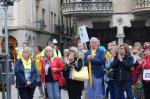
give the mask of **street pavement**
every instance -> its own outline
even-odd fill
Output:
[[[18,99],[17,90],[13,84],[11,87],[11,99]],[[61,91],[61,99],[68,99],[68,95],[66,91],[62,90]],[[40,95],[37,87],[34,94],[34,98],[32,99],[44,99],[44,97],[42,98],[38,98]],[[0,99],[2,99],[2,92],[0,92]]]

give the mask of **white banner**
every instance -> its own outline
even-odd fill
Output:
[[[79,32],[81,43],[85,43],[89,41],[88,33],[87,32],[85,24],[84,26],[79,27]]]

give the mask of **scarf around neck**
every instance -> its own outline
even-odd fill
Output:
[[[31,69],[31,61],[30,57],[28,61],[27,61],[23,58],[21,59],[23,63],[24,69]]]

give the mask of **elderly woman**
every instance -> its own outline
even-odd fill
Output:
[[[115,88],[114,86],[115,93],[114,91],[115,95],[115,99],[124,99],[124,90],[125,90],[127,94],[127,98],[130,99],[134,99],[132,91],[132,87],[130,86],[132,86],[131,79],[132,79],[131,70],[133,63],[134,60],[132,56],[131,57],[131,53],[128,45],[127,44],[123,44],[121,45],[120,45],[119,49],[118,56],[114,57],[114,58],[110,65],[111,68],[114,69],[114,84]]]
[[[83,65],[83,63],[82,58],[79,58],[78,53],[78,51],[76,47],[70,47],[69,50],[69,60],[70,61],[66,62],[67,69],[66,73],[67,71],[67,75],[65,79],[66,79],[67,88],[69,97],[69,99],[81,99],[82,92],[83,86],[83,82],[81,81],[73,80],[72,77],[72,68],[74,65],[75,70],[80,71]],[[83,56],[84,58],[84,55]]]
[[[29,47],[25,47],[23,50],[22,54],[22,58],[17,60],[15,68],[16,82],[16,87],[18,88],[20,97],[22,98],[20,99],[33,99],[33,95],[37,84],[37,73],[35,64],[31,59],[30,49]]]
[[[64,67],[63,63],[61,59],[57,57],[54,57],[53,48],[52,48],[49,46],[48,45],[45,49],[45,56],[46,56],[42,61],[41,76],[42,80],[41,78],[43,84],[46,88],[46,89],[48,95],[48,99],[61,99],[61,95],[59,87],[62,85],[62,79],[61,72],[63,71]]]

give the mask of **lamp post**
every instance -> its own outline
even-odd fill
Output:
[[[7,19],[8,21],[7,11],[9,6],[13,6],[13,4],[15,1],[19,2],[20,0],[0,0],[0,5],[3,7],[5,15],[4,18],[4,23],[5,37],[5,47],[6,61],[6,90],[7,96],[6,94],[6,99],[11,99],[11,89],[10,82],[9,67],[9,54],[8,39],[8,32]],[[5,98],[4,96],[3,98]]]

